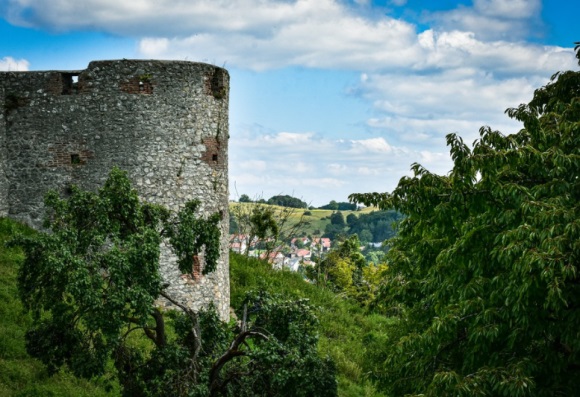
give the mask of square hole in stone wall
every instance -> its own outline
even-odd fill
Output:
[[[217,154],[213,154],[212,157],[212,161],[217,162],[218,160],[218,156]]]
[[[79,75],[71,73],[61,73],[62,83],[62,95],[70,95],[78,93],[78,85]]]
[[[81,163],[80,154],[71,154],[70,159],[72,165],[82,164]]]

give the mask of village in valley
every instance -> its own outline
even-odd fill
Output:
[[[312,260],[316,257],[321,258],[331,249],[332,243],[331,239],[326,237],[296,237],[291,239],[290,244],[281,244],[271,250],[265,249],[259,249],[261,241],[256,237],[252,238],[248,235],[244,234],[230,234],[230,250],[240,254],[245,254],[249,256],[267,260],[276,269],[286,269],[297,272],[300,266],[314,266],[315,262]]]

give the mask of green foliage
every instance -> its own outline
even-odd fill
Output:
[[[338,226],[345,227],[346,225],[345,219],[343,214],[341,214],[343,213],[339,211],[334,213],[330,216],[330,221],[332,225],[336,225]]]
[[[255,202],[253,203],[239,203],[230,207],[230,212],[236,220],[238,238],[244,238],[246,245],[246,255],[248,255],[250,250],[254,248],[264,250],[264,255],[267,256],[274,250],[279,248],[282,244],[289,242],[293,237],[297,236],[304,224],[304,216],[303,212],[291,207],[284,207],[276,206]]]
[[[172,299],[164,294],[158,269],[160,244],[164,236],[168,238],[178,258],[181,269],[192,269],[193,256],[205,249],[206,272],[214,269],[218,254],[219,241],[218,216],[214,215],[207,220],[197,219],[194,214],[199,203],[191,202],[176,216],[160,206],[140,203],[125,173],[113,168],[103,188],[97,193],[87,192],[72,186],[70,197],[66,200],[59,199],[55,192],[48,194],[45,201],[48,214],[44,225],[52,232],[16,237],[9,246],[21,246],[25,253],[25,259],[18,273],[19,294],[25,309],[32,315],[33,323],[26,335],[26,351],[44,363],[50,375],[56,373],[63,367],[69,368],[75,376],[89,379],[104,374],[110,358],[119,366],[158,365],[172,351],[179,351],[182,347],[168,344],[163,314],[153,305],[159,294]],[[151,356],[147,357],[131,346],[130,337],[134,330],[142,332],[153,343]],[[142,381],[138,388],[146,395],[155,395],[152,383],[161,382],[168,387],[163,374],[158,378],[151,378],[149,383]],[[127,386],[132,373],[119,371],[127,377],[120,382]],[[125,386],[125,394],[134,394],[126,390],[136,390]],[[175,366],[181,364],[183,359],[174,361]]]
[[[114,383],[106,387],[102,382],[81,380],[74,377],[67,371],[60,371],[53,376],[49,376],[42,363],[29,357],[26,351],[24,340],[27,328],[32,324],[32,317],[25,312],[19,299],[16,283],[18,268],[24,259],[22,252],[18,247],[5,247],[5,242],[17,234],[30,236],[34,234],[32,230],[6,218],[0,218],[0,302],[0,367],[0,395],[8,397],[38,396],[87,397],[93,397],[117,395],[117,387]]]
[[[361,214],[357,217],[353,214],[347,215],[348,231],[348,235],[357,234],[362,241],[369,242],[381,242],[386,240],[395,236],[396,232],[396,225],[401,221],[402,216],[399,212],[392,210],[385,211],[377,211]]]
[[[321,354],[330,356],[336,365],[338,377],[338,395],[342,397],[383,396],[375,387],[373,383],[381,368],[384,357],[382,353],[384,345],[389,342],[389,337],[384,330],[393,322],[380,314],[368,314],[356,302],[337,295],[330,291],[305,282],[299,274],[293,272],[272,270],[270,265],[263,261],[230,252],[231,296],[233,306],[241,306],[246,298],[248,291],[262,291],[283,296],[285,300],[298,301],[308,300],[320,324],[318,350]]]
[[[324,209],[336,211],[356,211],[357,209],[357,205],[349,202],[337,202],[333,200],[328,204],[320,207],[318,208],[320,209]]]
[[[254,210],[250,216],[250,220],[251,230],[250,234],[257,237],[258,239],[262,240],[266,239],[269,234],[276,238],[279,232],[278,224],[275,219],[273,210],[271,208],[260,206],[255,206]]]
[[[220,244],[219,239],[220,233],[218,225],[220,218],[219,213],[215,213],[207,219],[198,218],[196,214],[200,204],[198,200],[187,202],[182,211],[178,214],[177,221],[166,227],[166,232],[173,247],[178,254],[178,265],[182,273],[189,273],[192,269],[191,265],[192,263],[191,258],[198,254],[205,247],[204,256],[206,264],[202,271],[204,275],[214,271],[216,267],[219,256]],[[269,219],[264,220],[260,217],[259,222],[267,222]],[[267,223],[261,227],[272,227]]]
[[[224,370],[224,379],[242,371],[250,374],[228,385],[228,395],[237,396],[285,396],[289,397],[300,396],[314,396],[329,397],[337,395],[336,369],[330,357],[321,358],[317,351],[317,331],[319,327],[318,320],[307,299],[288,300],[279,295],[273,295],[267,292],[248,292],[238,315],[248,322],[241,321],[248,327],[249,331],[242,330],[242,334],[261,331],[261,337],[254,339],[253,349],[247,349],[245,360],[239,361]]]
[[[300,199],[287,195],[276,195],[267,200],[267,204],[293,208],[308,208],[308,204]]]
[[[364,307],[372,304],[380,283],[380,279],[379,275],[382,275],[386,265],[377,263],[367,263],[365,256],[361,253],[360,246],[361,244],[357,235],[353,235],[339,243],[322,259],[317,263],[315,267],[306,270],[307,277],[317,285],[324,287],[329,288],[337,293],[343,294],[357,301]]]
[[[333,211],[329,210],[324,210],[309,208],[311,215],[305,215],[304,211],[285,207],[271,206],[278,220],[282,217],[277,214],[281,214],[284,210],[288,211],[288,217],[285,225],[285,229],[293,229],[297,232],[293,236],[305,236],[310,235],[318,237],[324,232],[326,225],[330,223],[329,218]],[[253,205],[268,205],[264,203],[260,203],[258,199],[252,203],[242,203],[230,202],[229,206],[230,210],[230,215],[238,221],[237,215],[244,215],[244,213],[250,212]],[[378,211],[372,207],[366,207],[355,212],[356,216]],[[235,228],[230,228],[230,232],[244,234],[243,229],[247,229],[242,222]],[[346,218],[353,211],[342,211]],[[289,235],[289,233],[282,232],[280,235]]]
[[[252,201],[248,195],[246,194],[242,194],[239,198],[239,202],[242,203],[247,203],[252,202]]]
[[[480,137],[470,150],[457,135],[449,134],[447,139],[454,165],[449,176],[437,176],[415,163],[412,168],[415,176],[402,178],[391,194],[354,194],[352,200],[399,210],[406,215],[387,255],[389,265],[380,303],[388,310],[399,315],[402,321],[391,332],[399,333],[398,342],[386,345],[386,366],[382,384],[395,395],[458,396],[540,396],[577,395],[580,376],[580,280],[578,272],[580,253],[580,72],[557,73],[548,85],[536,91],[530,103],[507,111],[509,116],[523,122],[525,128],[513,135],[505,136],[484,126],[480,131]]]
[[[112,374],[110,366],[114,365],[123,396],[292,396],[336,396],[335,367],[330,359],[321,359],[317,352],[317,318],[305,300],[289,301],[262,294],[248,296],[240,315],[243,319],[240,325],[222,323],[213,309],[196,313],[164,291],[158,269],[160,243],[165,238],[174,249],[182,272],[191,270],[193,258],[203,250],[206,263],[204,273],[214,270],[219,253],[219,214],[205,219],[196,218],[199,202],[191,201],[176,215],[159,206],[141,203],[124,172],[114,168],[103,188],[97,193],[86,192],[74,187],[68,200],[62,200],[54,193],[47,195],[46,204],[49,213],[45,225],[52,232],[17,237],[9,244],[22,247],[26,255],[18,274],[18,288],[24,307],[31,315],[32,320],[25,337],[27,353],[41,360],[50,375],[69,369],[76,377],[88,379]],[[153,303],[161,295],[181,310],[164,313]],[[270,228],[267,218],[258,220]]]

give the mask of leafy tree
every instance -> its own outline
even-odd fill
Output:
[[[357,218],[356,222],[350,223],[347,221],[349,227],[348,234],[358,234],[360,238],[364,241],[363,236],[364,231],[368,231],[372,234],[372,238],[365,241],[374,242],[381,242],[395,235],[396,224],[402,219],[402,215],[396,211],[389,210],[387,211],[375,211],[366,214],[362,214]]]
[[[373,242],[373,234],[367,229],[363,229],[360,233],[360,238],[361,242],[367,243],[369,242]]]
[[[251,198],[246,194],[242,194],[239,198],[238,202],[239,201],[241,203],[248,203],[252,202]]]
[[[304,224],[304,213],[300,213],[298,209],[291,207],[275,207],[255,201],[250,204],[231,206],[230,212],[236,221],[238,234],[245,237],[247,247],[245,254],[249,256],[249,251],[254,247],[259,246],[266,251],[266,255],[275,249],[279,249],[283,242],[287,242],[297,235]]]
[[[355,298],[358,296],[359,287],[363,284],[363,268],[367,265],[366,260],[360,251],[360,242],[357,235],[353,235],[343,241],[333,249],[316,265],[316,269],[309,276],[314,276],[316,281],[320,285],[329,286],[337,292],[344,292],[349,296]]]
[[[335,200],[331,200],[329,204],[319,207],[319,209],[324,209],[336,211],[353,211],[357,210],[357,205],[352,203],[346,202],[336,202]]]
[[[318,335],[317,337],[318,320],[307,299],[289,301],[265,292],[250,292],[245,300],[242,325],[246,323],[254,330],[270,330],[267,336],[253,341],[256,347],[240,364],[231,365],[224,373],[224,380],[232,373],[237,382],[231,383],[228,390],[232,396],[251,397],[257,396],[306,397],[311,396],[332,397],[337,395],[336,370],[334,364],[329,358],[321,359],[317,351]],[[236,375],[242,371],[249,374],[242,378]]]
[[[327,237],[334,241],[340,238],[342,238],[346,235],[345,230],[346,229],[342,226],[332,224],[328,224],[325,226],[325,230],[323,236],[323,237]]]
[[[341,227],[345,227],[346,225],[343,213],[339,211],[334,213],[330,215],[330,221],[332,225],[336,225]]]
[[[276,205],[285,207],[296,208],[308,208],[308,204],[300,199],[287,195],[277,195],[268,199],[267,203],[271,205]]]
[[[103,188],[94,194],[73,187],[70,198],[62,200],[53,192],[46,197],[48,215],[44,226],[51,232],[16,238],[9,244],[22,246],[26,256],[18,275],[19,294],[26,310],[32,314],[33,324],[26,335],[26,348],[29,354],[43,362],[51,375],[66,365],[77,377],[90,378],[104,374],[109,360],[113,361],[125,396],[213,396],[272,395],[268,391],[300,382],[289,375],[282,379],[277,375],[290,372],[292,360],[299,361],[321,377],[320,383],[306,377],[315,396],[320,384],[332,391],[334,372],[332,364],[313,355],[312,343],[315,320],[309,317],[309,309],[304,302],[271,302],[268,310],[256,310],[236,329],[220,321],[214,311],[196,313],[166,292],[158,270],[160,244],[164,239],[171,245],[178,259],[178,266],[183,273],[191,272],[195,256],[203,251],[205,261],[204,274],[214,271],[219,253],[219,213],[203,219],[196,216],[199,202],[189,202],[177,215],[160,206],[140,202],[125,173],[114,168]],[[280,306],[295,317],[273,324],[267,317]],[[154,303],[160,295],[173,303],[180,311],[165,312]],[[303,332],[303,336],[288,340],[279,339],[277,335]],[[252,388],[245,374],[261,381]]]
[[[538,396],[577,395],[580,376],[580,275],[578,271],[580,250],[580,72],[567,71],[555,74],[549,84],[537,90],[529,104],[506,110],[509,116],[523,122],[524,128],[516,134],[506,136],[487,127],[480,128],[480,137],[470,150],[456,134],[447,135],[447,139],[454,165],[449,176],[437,176],[416,163],[412,167],[415,176],[402,178],[391,194],[353,194],[351,200],[386,208],[395,208],[406,215],[387,255],[389,266],[380,298],[382,305],[402,319],[394,330],[400,337],[387,349],[384,385],[393,395],[458,396]]]
[[[355,214],[351,213],[349,214],[348,214],[346,218],[346,222],[349,227],[351,227],[358,222],[358,218]]]

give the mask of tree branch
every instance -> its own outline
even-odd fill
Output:
[[[240,333],[234,340],[228,349],[213,365],[209,374],[210,397],[215,397],[224,385],[219,379],[219,374],[224,365],[236,357],[243,356],[247,354],[246,352],[238,349],[240,345],[244,343],[247,338],[252,337],[259,337],[265,340],[269,340],[268,336],[258,331],[246,331]]]

